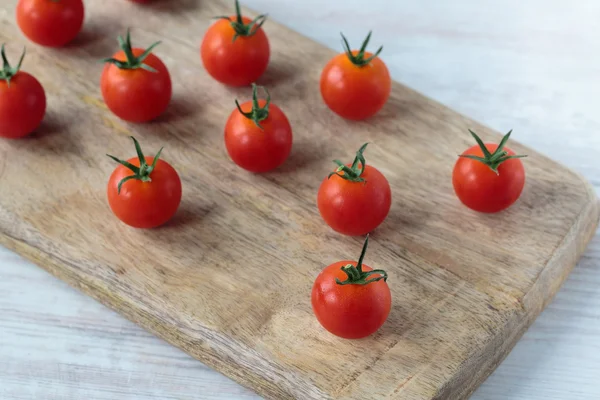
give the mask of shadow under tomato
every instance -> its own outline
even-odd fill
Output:
[[[360,121],[356,121],[357,124],[364,124],[370,126],[378,124],[382,124],[389,123],[393,121],[401,122],[406,118],[408,118],[411,112],[411,105],[404,101],[395,97],[391,96],[381,110],[371,117]]]
[[[158,124],[167,122],[169,123],[173,123],[179,120],[187,118],[199,112],[200,106],[197,104],[192,105],[182,96],[175,96],[171,101],[167,109],[164,113],[154,120],[149,123],[153,124],[158,123]]]
[[[263,75],[256,81],[257,85],[269,87],[275,86],[283,82],[287,82],[288,81],[298,74],[298,70],[297,66],[291,64],[278,62],[279,61],[274,61],[269,64],[267,69]]]
[[[99,28],[95,27],[86,27],[84,26],[83,30],[70,42],[63,48],[70,49],[74,49],[79,48],[86,47],[97,41],[103,40],[108,32],[102,32]]]
[[[182,227],[191,228],[198,225],[215,209],[216,205],[204,205],[194,204],[192,199],[187,198],[180,206],[178,210],[171,220],[156,229],[159,230],[170,230],[181,229]]]
[[[196,10],[196,11],[200,10],[202,6],[202,2],[198,2],[197,0],[149,0],[144,3],[131,1],[131,3],[137,6],[142,7],[146,7],[150,8],[154,11],[165,12],[167,13],[178,14],[188,11]]]
[[[44,138],[56,135],[66,130],[66,125],[52,114],[47,114],[42,121],[37,129],[29,135],[22,139],[29,140],[35,140]]]
[[[273,174],[285,174],[297,171],[301,169],[306,169],[323,160],[328,155],[314,143],[309,140],[299,142],[295,142],[293,145],[292,150],[290,155],[283,165],[273,172]]]

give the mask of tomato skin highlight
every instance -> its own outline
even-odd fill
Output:
[[[455,192],[462,203],[473,210],[484,213],[495,213],[503,210],[514,204],[521,194],[525,183],[525,173],[523,164],[520,159],[509,159],[501,163],[498,167],[498,174],[494,173],[488,166],[481,162],[467,158],[459,157],[453,169],[452,181]],[[483,156],[483,152],[477,144],[462,153],[466,155]],[[498,144],[486,143],[486,148],[493,153],[497,148]],[[504,148],[508,155],[516,155],[511,149]]]
[[[330,265],[321,272],[316,279],[312,289],[311,298],[312,308],[320,324],[329,332],[339,337],[349,339],[357,339],[366,337],[377,331],[387,319],[391,308],[391,293],[387,283],[382,280],[364,285],[340,285],[335,282],[336,277],[343,282],[347,277],[346,273],[341,270],[342,266],[349,264],[358,265],[356,261],[341,261]],[[372,271],[370,267],[363,265],[363,271]]]
[[[135,179],[129,180],[122,185],[120,195],[118,191],[118,184],[123,178],[132,175],[132,171],[122,165],[118,165],[109,178],[107,189],[108,202],[113,213],[124,223],[135,228],[154,228],[164,224],[171,219],[176,212],[180,204],[182,195],[182,185],[178,174],[170,164],[160,158],[150,176],[152,181],[146,182]],[[139,159],[136,157],[126,160],[138,168],[140,164]],[[148,165],[152,164],[154,157],[146,156],[145,160]]]
[[[139,123],[154,120],[166,110],[171,100],[172,94],[172,85],[169,71],[163,62],[155,54],[151,54],[142,62],[158,71],[156,72],[148,71],[142,68],[132,69],[120,69],[115,64],[106,63],[101,78],[101,92],[107,107],[116,115],[125,121]],[[125,61],[126,57],[122,50],[112,55],[116,60]],[[133,54],[137,57],[143,53],[145,49],[133,48]]]
[[[250,119],[241,114],[238,109],[233,110],[226,124],[225,131],[225,143],[228,154],[237,165],[253,173],[262,173],[270,171],[282,165],[288,157],[291,151],[293,140],[292,129],[288,119],[279,107],[271,103],[269,107],[269,116],[259,124],[265,129],[262,130]],[[252,109],[252,101],[248,101],[240,105],[243,111],[249,113]],[[259,99],[259,106],[264,107],[267,100]]]
[[[23,137],[33,132],[40,124],[44,117],[46,109],[46,98],[44,89],[37,79],[24,71],[20,71],[10,79],[10,86],[5,80],[0,80],[0,137],[15,139]]]
[[[246,86],[258,80],[264,73],[268,67],[270,56],[270,48],[268,39],[262,27],[258,28],[252,36],[239,36],[234,40],[235,31],[227,20],[221,19],[214,23],[207,31],[202,42],[200,51],[205,70],[218,82],[231,86]],[[253,20],[243,16],[244,23],[248,24]],[[231,16],[232,20],[236,20],[237,16]]]
[[[389,183],[383,174],[375,168],[367,164],[362,175],[366,182],[356,182],[348,181],[336,175],[324,179],[318,191],[317,202],[321,216],[330,227],[339,233],[353,236],[364,235],[374,230],[385,220],[391,207],[391,189]]]
[[[344,118],[357,121],[366,119],[376,114],[386,104],[391,92],[391,78],[385,63],[378,57],[374,58],[369,64],[362,66],[354,65],[345,53],[341,53],[333,58],[323,69],[320,81],[320,89],[323,100],[332,111]],[[365,52],[365,58],[371,57],[373,53]],[[359,51],[351,51],[355,56]]]
[[[72,41],[81,30],[84,20],[84,6],[82,0],[62,0],[58,2],[46,0],[19,0],[16,10],[16,15],[17,23],[25,36],[33,42],[43,46],[52,47],[61,47]]]

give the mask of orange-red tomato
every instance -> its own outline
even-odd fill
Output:
[[[311,301],[314,313],[321,325],[328,331],[337,336],[348,339],[358,339],[371,335],[381,327],[388,317],[391,307],[391,293],[387,283],[387,274],[381,270],[375,270],[362,264],[368,241],[367,237],[359,261],[340,261],[326,267],[317,277],[312,288]]]
[[[106,63],[101,78],[101,90],[103,98],[108,108],[121,119],[131,122],[145,122],[150,121],[158,117],[167,109],[172,97],[172,85],[169,71],[162,61],[150,52],[158,43],[145,50],[131,47],[130,36],[128,31],[126,40],[120,39],[122,50],[116,53],[109,59],[105,59]]]
[[[337,161],[339,168],[323,180],[318,192],[317,202],[320,213],[325,222],[334,230],[345,235],[364,235],[376,229],[386,218],[391,207],[391,189],[389,183],[383,174],[375,168],[365,163],[363,152],[367,144],[364,144],[358,152],[352,165],[344,165]]]
[[[144,156],[136,140],[132,137],[139,155],[125,161],[109,156],[120,164],[110,176],[107,188],[108,202],[113,213],[124,223],[136,228],[152,228],[162,225],[171,219],[179,207],[182,195],[182,185],[178,174],[170,164],[160,159],[160,152],[154,157]]]
[[[40,124],[44,117],[46,108],[46,99],[45,92],[42,86],[36,78],[29,74],[20,70],[21,63],[23,59],[24,53],[16,68],[11,67],[6,58],[3,44],[0,51],[4,62],[3,68],[0,71],[0,137],[9,138],[19,138],[27,135],[34,131]]]
[[[282,110],[274,104],[270,103],[270,96],[266,100],[257,98],[257,86],[253,84],[253,100],[241,104],[231,114],[225,126],[225,140],[226,148],[230,157],[238,166],[255,173],[267,172],[280,166],[289,156],[292,146],[293,138],[291,125]]]
[[[490,143],[484,144],[475,133],[471,132],[478,143],[465,151],[457,161],[453,170],[452,181],[455,192],[463,204],[477,212],[492,213],[501,211],[511,206],[521,195],[525,182],[525,173],[523,164],[519,158],[525,156],[518,156],[511,150],[504,146],[510,136],[511,132],[506,135],[499,145]]]
[[[362,120],[373,116],[384,106],[388,99],[391,91],[391,77],[385,64],[378,56],[382,49],[381,47],[375,54],[365,51],[367,45],[370,39],[371,33],[369,33],[360,50],[351,50],[345,38],[344,43],[346,52],[335,56],[323,69],[320,82],[320,88],[323,99],[329,108],[342,117],[351,120]]]
[[[55,47],[61,47],[73,40],[81,30],[84,20],[84,6],[82,0],[19,0],[16,10],[17,23],[24,34],[32,41],[42,46]]]
[[[234,86],[242,86],[249,85],[259,79],[266,70],[269,62],[270,54],[269,40],[261,27],[267,16],[261,15],[253,20],[241,16],[238,1],[236,0],[236,7],[237,15],[221,18],[210,27],[204,36],[201,46],[201,56],[205,69],[214,79],[224,84]]]

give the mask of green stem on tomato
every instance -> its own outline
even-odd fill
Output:
[[[335,282],[339,285],[346,285],[351,284],[364,285],[382,280],[387,281],[388,275],[384,270],[374,270],[366,272],[362,270],[363,262],[368,245],[369,235],[367,235],[358,261],[356,266],[349,264],[345,265],[340,269],[347,274],[347,279],[341,282],[337,277]],[[370,280],[369,278],[376,274],[381,275]]]
[[[329,174],[328,179],[332,177],[330,176],[336,175],[343,179],[353,182],[362,182],[366,183],[366,180],[362,176],[366,166],[366,162],[363,153],[369,143],[364,143],[357,152],[354,160],[351,166],[349,167],[337,159],[332,161],[339,167],[335,171]]]
[[[107,156],[131,170],[133,174],[122,179],[118,185],[118,194],[120,194],[121,188],[124,183],[130,180],[135,179],[145,182],[151,182],[151,178],[150,176],[154,169],[160,157],[163,148],[160,149],[154,158],[152,165],[147,165],[145,158],[138,141],[132,136],[131,137],[135,146],[137,155],[139,160],[140,166],[138,167],[124,160],[119,159],[111,155],[107,154]]]
[[[244,112],[236,98],[235,103],[240,113],[247,118],[251,120],[262,130],[264,130],[260,123],[262,121],[268,118],[269,114],[269,108],[271,100],[270,94],[266,88],[262,86],[258,86],[253,83],[252,86],[253,90],[252,109],[250,112]],[[261,108],[259,104],[258,97],[258,89],[259,87],[263,89],[267,96],[265,106]]]
[[[348,42],[345,36],[341,33],[342,38],[342,42],[345,52],[352,63],[357,66],[362,67],[367,65],[381,53],[383,49],[382,45],[371,57],[365,58],[366,48],[370,40],[373,31],[370,31],[356,55],[352,51]]]
[[[0,53],[3,63],[3,67],[0,71],[0,80],[5,80],[10,87],[10,81],[19,71],[26,53],[26,49],[24,48],[23,52],[16,67],[12,68],[6,56],[5,51],[5,44],[1,44]]]
[[[483,157],[462,154],[458,156],[460,157],[472,159],[483,163],[489,167],[494,172],[498,175],[498,167],[504,162],[510,159],[527,157],[527,155],[509,155],[507,151],[504,148],[506,143],[510,137],[512,130],[511,130],[505,135],[503,137],[495,151],[491,154],[481,139],[476,133],[469,129],[469,131],[477,143],[483,153]]]
[[[253,19],[250,23],[246,24],[244,23],[239,2],[238,0],[235,0],[236,18],[232,21],[231,17],[227,16],[218,16],[214,18],[228,20],[231,26],[234,30],[235,34],[232,41],[235,41],[239,36],[248,37],[253,36],[262,26],[266,22],[267,14],[262,14]]]
[[[151,53],[154,48],[162,42],[158,41],[154,43],[144,51],[141,55],[136,57],[133,53],[132,45],[131,44],[130,31],[128,27],[125,39],[121,35],[117,38],[119,45],[126,57],[126,61],[118,60],[114,58],[106,58],[100,61],[107,63],[111,63],[121,69],[137,69],[141,68],[151,72],[156,73],[156,70],[143,62]]]

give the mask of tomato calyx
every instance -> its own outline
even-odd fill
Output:
[[[107,156],[131,170],[133,174],[122,179],[118,185],[118,194],[120,194],[121,188],[124,183],[130,180],[135,179],[145,182],[151,182],[151,178],[150,176],[154,169],[160,157],[163,147],[159,150],[153,160],[152,165],[148,165],[145,160],[145,157],[137,140],[133,136],[129,137],[133,140],[136,150],[140,165],[139,167],[136,166],[124,160],[119,159],[111,155],[107,154]]]
[[[260,87],[253,83],[252,85],[253,91],[252,110],[249,112],[244,112],[236,98],[235,103],[240,113],[245,117],[253,121],[256,125],[256,126],[262,130],[264,130],[260,123],[262,121],[268,118],[269,114],[269,106],[271,101],[270,94],[266,88],[262,86],[260,86],[266,94],[266,103],[264,107],[260,107],[258,100],[258,88]]]
[[[337,277],[335,282],[339,285],[348,285],[350,284],[365,285],[382,280],[387,281],[388,275],[384,270],[374,270],[366,272],[362,270],[364,256],[365,256],[368,245],[369,235],[367,235],[358,261],[356,265],[348,264],[342,267],[341,270],[347,274],[347,279],[341,282]],[[380,276],[370,279],[368,278],[375,274],[379,274]]]
[[[24,49],[22,54],[16,67],[12,68],[6,56],[5,51],[5,44],[2,44],[0,51],[3,63],[3,67],[0,71],[0,80],[5,80],[10,87],[10,82],[11,78],[15,76],[19,71],[26,53],[26,50]]]
[[[371,56],[365,59],[365,54],[366,48],[370,40],[373,31],[370,31],[357,54],[353,54],[351,49],[349,43],[343,33],[341,34],[343,42],[343,46],[346,54],[351,62],[358,67],[362,67],[367,65],[381,53],[383,49],[383,45]]]
[[[510,159],[527,157],[527,155],[509,155],[507,151],[503,148],[510,137],[512,130],[509,131],[501,140],[496,150],[491,154],[481,139],[476,133],[469,129],[470,133],[476,141],[480,148],[484,156],[482,157],[463,154],[458,156],[461,157],[471,159],[481,162],[488,166],[494,173],[499,174],[498,167],[504,162]]]
[[[332,161],[339,166],[336,170],[328,175],[328,179],[335,175],[336,175],[345,180],[353,182],[363,182],[366,184],[367,181],[361,176],[364,171],[366,166],[366,162],[363,153],[369,143],[364,143],[357,152],[354,160],[351,166],[349,167],[337,159]]]
[[[229,21],[232,28],[234,29],[235,33],[232,40],[234,42],[239,36],[248,37],[253,36],[258,30],[265,23],[267,18],[267,14],[262,14],[258,16],[249,23],[247,24],[244,23],[240,8],[239,1],[237,0],[235,2],[236,14],[236,19],[232,20],[230,16],[219,16],[215,18],[227,20]]]
[[[137,69],[141,68],[150,72],[156,73],[157,71],[149,65],[142,63],[151,53],[154,48],[162,42],[158,41],[154,43],[144,51],[141,55],[136,57],[133,53],[132,44],[131,46],[130,30],[127,29],[126,37],[119,36],[117,38],[119,45],[126,57],[126,61],[118,60],[114,58],[105,58],[101,62],[114,64],[116,66],[120,69]]]

